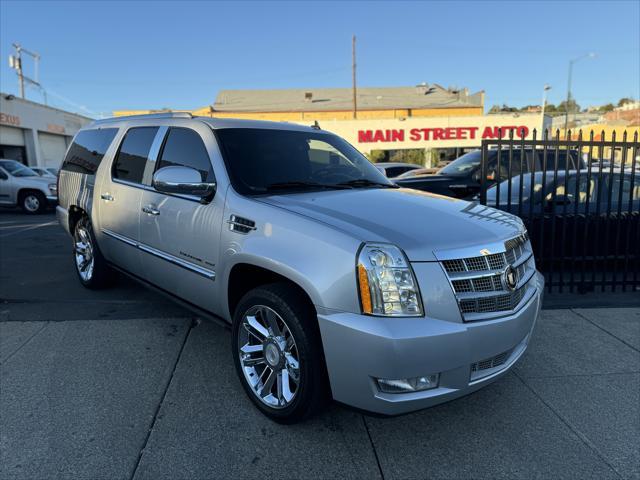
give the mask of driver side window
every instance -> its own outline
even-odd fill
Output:
[[[195,131],[187,128],[177,127],[170,128],[159,158],[157,169],[169,166],[183,166],[193,168],[199,172],[203,182],[211,183],[215,181],[212,165],[204,144],[199,134]]]

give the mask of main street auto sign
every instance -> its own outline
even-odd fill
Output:
[[[508,138],[512,130],[514,138],[526,138],[529,132],[529,128],[524,125],[513,125],[511,126],[492,126],[480,127],[476,126],[437,128],[384,129],[368,130],[358,130],[358,143],[367,143],[416,142],[436,140],[446,141],[463,140]]]

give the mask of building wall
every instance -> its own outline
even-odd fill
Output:
[[[59,167],[63,159],[64,153],[73,136],[82,127],[93,119],[4,94],[0,94],[0,146],[5,151],[14,154],[16,150],[24,149],[25,158],[18,159],[32,166]]]

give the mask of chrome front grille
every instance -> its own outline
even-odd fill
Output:
[[[527,232],[504,242],[503,247],[504,251],[493,253],[486,251],[484,255],[441,260],[442,265],[448,276],[457,299],[464,321],[476,321],[508,314],[517,310],[531,291],[531,282],[535,273],[535,265]],[[505,272],[510,265],[514,269],[518,280],[515,289],[511,290],[507,287],[505,279]]]

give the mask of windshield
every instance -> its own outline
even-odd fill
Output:
[[[222,148],[224,160],[234,188],[241,194],[252,195],[271,193],[286,193],[290,191],[360,188],[396,188],[395,184],[391,183],[370,161],[344,140],[335,135],[322,132],[264,129],[230,128],[216,130],[217,137]]]
[[[6,170],[14,177],[25,177],[38,176],[38,174],[31,169],[23,165],[16,161],[10,160],[4,160],[0,161],[0,165]]]
[[[522,202],[528,202],[531,195],[531,174],[527,174],[522,176],[514,176],[511,180],[511,202],[508,202],[509,198],[509,180],[505,180],[498,185],[493,186],[487,190],[487,203],[491,205],[496,203],[498,187],[500,191],[500,204],[517,204],[520,199],[521,178],[522,180]],[[542,172],[536,172],[534,175],[534,185],[533,190],[534,198],[538,197],[539,193],[542,189]],[[546,185],[554,178],[547,173],[545,180]]]
[[[440,175],[465,176],[469,174],[478,167],[480,166],[481,160],[481,150],[476,150],[465,154],[460,157],[441,169],[441,170],[436,173]]]

